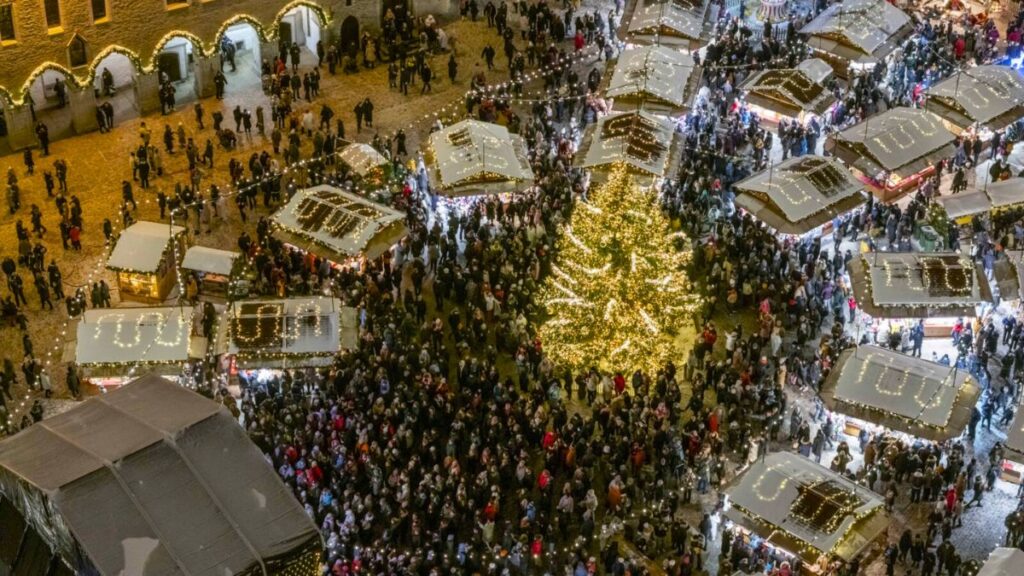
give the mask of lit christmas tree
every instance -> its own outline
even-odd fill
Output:
[[[589,193],[589,202],[580,202],[559,241],[557,258],[540,298],[550,318],[540,328],[545,350],[556,364],[584,371],[594,365],[600,369],[630,371],[639,367],[652,374],[677,352],[674,341],[678,331],[692,325],[690,318],[698,302],[683,267],[689,260],[689,253],[677,249],[666,218],[662,213],[653,192],[639,187],[624,164],[615,165],[607,182]]]

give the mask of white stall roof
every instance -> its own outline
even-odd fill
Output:
[[[845,0],[830,6],[800,30],[804,35],[841,38],[844,44],[854,47],[868,56],[877,50],[904,27],[911,23],[910,17],[904,12],[887,2],[876,0]]]
[[[637,0],[636,7],[628,25],[628,33],[639,35],[675,36],[697,41],[701,40],[703,35],[708,4],[707,0]]]
[[[734,188],[742,192],[755,194],[769,201],[786,220],[792,223],[798,223],[817,213],[825,211],[851,197],[863,198],[858,195],[863,189],[863,185],[851,175],[843,165],[832,159],[814,156],[792,158],[737,183]]]
[[[695,62],[691,56],[663,46],[655,46],[630,47],[620,55],[615,65],[609,85],[605,92],[608,98],[625,97],[652,97],[679,107],[685,106],[687,102],[686,90],[695,67]]]
[[[375,168],[382,165],[387,164],[388,160],[379,152],[371,146],[363,143],[355,143],[347,146],[340,152],[339,157],[342,161],[349,165],[357,174],[365,175]]]
[[[838,147],[836,154],[845,161],[871,176],[882,170],[893,172],[903,177],[907,177],[922,170],[939,158],[952,153],[955,136],[944,126],[940,117],[928,111],[904,107],[897,107],[867,119],[835,135],[834,140]]]
[[[939,306],[960,306],[978,304],[988,301],[983,294],[975,264],[966,255],[947,253],[879,253],[863,257],[869,268],[871,293],[874,304],[878,306],[901,306],[916,305]]]
[[[974,122],[987,123],[1024,105],[1024,76],[1012,66],[998,65],[984,65],[964,70],[937,83],[927,91],[928,98],[938,98],[944,103],[956,108],[965,115],[966,125]]]
[[[743,514],[751,516],[789,534],[820,552],[829,553],[841,543],[859,519],[873,513],[882,513],[884,502],[879,495],[808,459],[790,452],[774,452],[753,463],[734,485],[726,491],[729,501],[741,509]],[[728,514],[732,517],[736,513],[731,509]]]
[[[87,310],[77,327],[76,362],[81,365],[106,364],[125,364],[139,362],[163,363],[183,362],[189,359],[193,311],[191,306],[175,307],[108,308]]]
[[[1024,178],[1016,177],[987,184],[983,189],[990,199],[992,208],[1003,208],[1019,204],[1024,203]]]
[[[227,352],[247,356],[263,356],[269,354],[282,354],[320,356],[331,356],[343,348],[352,348],[353,336],[358,329],[356,309],[343,306],[339,299],[323,297],[303,297],[299,298],[264,300],[247,300],[234,302],[229,312],[229,340]]]
[[[831,65],[824,60],[819,58],[808,58],[797,65],[796,69],[801,71],[810,79],[814,82],[819,84],[823,84],[833,75],[834,71]]]
[[[1017,576],[1024,572],[1024,551],[1015,548],[999,547],[992,551],[985,563],[977,573],[976,576]]]
[[[586,129],[580,149],[577,154],[576,165],[583,168],[606,168],[617,162],[624,162],[636,170],[659,177],[664,177],[670,168],[669,163],[675,135],[674,121],[642,111],[606,115]]]
[[[167,248],[172,237],[186,231],[184,227],[172,226],[154,222],[140,221],[125,229],[118,238],[115,246],[107,261],[107,268],[114,270],[121,270],[137,272],[154,272],[158,269],[163,253]]]
[[[429,135],[433,162],[439,176],[440,188],[449,188],[478,183],[509,181],[532,181],[534,177],[526,155],[525,144],[521,138],[510,133],[504,126],[475,120],[464,120]]]
[[[977,191],[937,197],[935,200],[944,208],[949,218],[956,219],[963,217],[986,212],[991,209],[991,204],[988,196],[982,189]]]
[[[235,260],[241,255],[237,252],[222,250],[201,246],[192,246],[186,252],[181,266],[185,269],[200,272],[217,274],[229,277],[233,269]]]

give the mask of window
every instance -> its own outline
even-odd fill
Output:
[[[13,5],[9,4],[4,5],[0,5],[0,42],[15,41],[15,36],[13,12]]]
[[[108,19],[108,11],[107,0],[91,0],[91,5],[93,21],[100,21]]]
[[[46,21],[48,28],[59,28],[61,25],[61,15],[60,11],[59,0],[44,0],[44,6]]]

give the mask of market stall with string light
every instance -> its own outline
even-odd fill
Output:
[[[715,17],[709,0],[634,0],[626,6],[621,20],[629,24],[619,26],[619,38],[628,44],[643,45],[661,45],[673,48],[695,51],[706,45],[712,34]]]
[[[955,135],[945,128],[941,119],[935,114],[919,109],[898,106],[828,137],[825,149],[846,163],[857,177],[883,202],[895,200],[924,178],[933,174],[937,161],[953,156]]]
[[[754,461],[725,491],[725,517],[743,536],[746,544],[756,547],[763,543],[789,558],[799,558],[811,573],[821,574],[830,560],[837,558],[847,562],[874,549],[873,543],[885,537],[889,520],[882,497],[862,486],[808,459],[789,452],[774,452]]]
[[[512,193],[524,190],[532,184],[534,177],[525,141],[520,135],[510,133],[506,127],[496,124],[474,120],[463,120],[431,134],[425,154],[425,161],[433,192],[451,198],[471,196]]]
[[[205,359],[208,342],[196,329],[194,318],[195,310],[190,306],[165,307],[103,308],[86,310],[75,328],[75,340],[66,343],[65,361],[73,362],[81,369],[82,375],[87,381],[103,390],[119,387],[127,382],[140,367],[147,372],[159,374],[173,381],[188,384],[191,363]]]
[[[603,92],[606,98],[613,100],[613,109],[622,111],[643,108],[648,111],[667,115],[680,114],[688,110],[691,102],[699,88],[701,73],[692,56],[664,46],[653,45],[626,48],[615,62],[606,84],[602,83]]]
[[[1022,567],[1024,567],[1024,551],[1016,548],[1004,547],[998,547],[990,553],[985,562],[974,576],[1012,576],[1021,573]]]
[[[288,369],[329,366],[333,363],[337,354],[344,350],[354,350],[358,345],[359,318],[356,309],[344,306],[339,299],[321,296],[275,299],[240,300],[231,303],[225,316],[227,321],[219,323],[217,351],[221,359],[221,367],[231,377],[238,376],[241,371],[246,379],[272,376]]]
[[[678,166],[682,151],[682,145],[673,120],[640,110],[633,112],[614,113],[602,117],[596,122],[586,127],[574,160],[574,166],[590,170],[592,179],[603,180],[618,163],[624,163],[632,175],[652,182],[660,178],[672,178]]]
[[[121,299],[148,302],[163,302],[177,284],[177,268],[189,242],[189,238],[185,227],[146,221],[140,221],[123,230],[117,238],[106,264],[106,268],[117,273],[117,283]]]
[[[848,264],[849,277],[856,304],[863,316],[858,326],[858,333],[864,327],[875,334],[875,340],[884,345],[900,328],[909,329],[919,320],[923,320],[925,338],[948,338],[957,321],[967,322],[978,316],[983,316],[992,302],[991,289],[980,264],[976,264],[966,255],[955,253],[887,253],[873,252],[851,260]],[[883,320],[888,321],[888,333],[881,333]],[[951,349],[951,357],[955,357],[955,351]]]
[[[836,97],[824,86],[833,75],[832,67],[820,58],[812,58],[803,61],[794,68],[762,70],[754,73],[741,84],[739,88],[749,109],[763,119],[777,124],[782,119],[796,120],[802,124],[806,123],[812,116],[822,116],[836,103]]]
[[[818,57],[829,63],[840,78],[849,79],[855,74],[871,69],[903,43],[914,31],[914,23],[909,15],[888,2],[876,0],[845,0],[829,6],[803,27],[799,32],[807,37],[807,43]]]
[[[390,163],[387,158],[370,145],[362,143],[351,143],[342,148],[338,155],[338,159],[346,165],[356,174],[364,178],[374,176],[383,177],[385,167]]]
[[[1004,460],[1001,464],[1000,477],[1004,480],[1018,484],[1024,483],[1024,407],[1018,403],[1014,417],[1006,430],[1006,438],[1003,444],[1004,448]],[[1014,399],[1009,402],[1014,403]]]
[[[815,156],[804,156],[791,158],[734,184],[737,195],[734,204],[776,231],[781,236],[801,238],[816,237],[828,231],[834,218],[841,217],[866,203],[862,184],[852,176],[846,168],[836,161],[828,158]]]
[[[1024,77],[1018,69],[1004,65],[983,65],[958,71],[951,76],[935,84],[926,91],[925,109],[941,117],[947,128],[956,134],[966,133],[977,133],[986,141],[990,139],[993,131],[1002,129],[1024,116]]]
[[[900,433],[909,440],[918,439],[941,442],[957,437],[965,431],[980,395],[980,388],[967,371],[875,346],[860,346],[843,351],[823,383],[819,394],[826,407],[836,415],[837,429],[856,439],[862,429],[872,433]]]
[[[229,297],[231,284],[239,276],[244,260],[240,258],[240,252],[221,250],[203,246],[192,246],[186,251],[181,265],[182,269],[195,275],[198,280],[198,289],[201,296],[224,299]]]
[[[304,251],[320,255],[339,265],[357,265],[363,260],[372,260],[378,258],[406,235],[405,213],[372,201],[366,198],[330,185],[319,185],[299,191],[280,209],[271,216],[274,235],[283,241]]]

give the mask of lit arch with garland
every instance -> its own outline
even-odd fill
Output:
[[[213,44],[213,50],[215,52],[220,43],[222,38],[230,27],[239,24],[248,24],[254,29],[261,42],[268,42],[272,39],[272,35],[266,29],[255,17],[247,14],[238,14],[225,21],[221,26],[214,37]]]
[[[309,0],[294,0],[282,8],[276,15],[272,22],[272,33],[276,38],[280,24],[285,15],[297,8],[303,7],[307,8],[316,15],[321,27],[326,27],[330,24],[331,18],[323,7]]]

